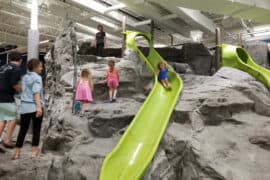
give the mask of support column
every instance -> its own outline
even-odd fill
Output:
[[[27,59],[29,60],[33,58],[37,58],[38,60],[39,56],[39,32],[38,30],[34,30],[30,29],[29,31],[28,29],[28,46],[27,44],[28,52],[27,57],[28,57]]]
[[[8,64],[9,60],[9,53],[7,53],[6,56],[6,64]]]
[[[243,46],[242,35],[243,34],[239,33],[237,34],[238,44],[238,45],[242,47]]]
[[[39,58],[39,39],[38,22],[38,0],[32,0],[31,11],[31,27],[29,31],[28,32],[28,56],[28,60],[32,59],[33,58]]]
[[[154,38],[154,20],[151,20],[151,27],[150,32],[152,36],[152,41]]]
[[[122,57],[124,57],[124,55],[126,47],[126,33],[125,35],[126,29],[126,25],[127,17],[125,16],[123,16],[122,23]]]
[[[215,60],[214,69],[215,67],[215,72],[217,72],[221,65],[221,47],[217,46],[220,45],[221,45],[221,32],[220,28],[216,28],[215,32],[216,36],[216,47]]]
[[[170,38],[170,46],[173,46],[174,44],[174,36],[171,34],[169,34]]]

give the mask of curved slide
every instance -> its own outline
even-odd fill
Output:
[[[169,72],[169,79],[172,89],[170,90],[166,90],[157,79],[158,68],[157,67],[159,62],[163,60],[163,59],[153,47],[151,35],[147,33],[134,32],[128,31],[126,34],[126,39],[127,47],[137,53],[143,63],[145,63],[154,76],[154,85],[152,90],[127,129],[117,145],[110,154],[107,155],[103,163],[99,179],[102,180],[137,180],[141,178],[153,158],[165,131],[174,107],[178,100],[182,87],[182,81],[176,73]],[[143,36],[148,40],[150,48],[148,57],[145,57],[136,45],[135,39],[139,36]],[[172,70],[172,69],[169,65],[169,69]]]
[[[251,57],[246,50],[240,47],[231,45],[223,44],[221,45],[222,51],[222,65],[239,69],[248,73],[264,84],[269,90],[270,88],[270,71],[265,68],[258,65],[253,61]]]

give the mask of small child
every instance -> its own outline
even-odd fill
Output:
[[[106,76],[107,85],[109,89],[109,98],[110,102],[114,102],[116,101],[117,89],[119,85],[119,74],[117,68],[115,66],[115,62],[112,60],[111,59],[108,63],[108,67],[107,71]]]
[[[92,96],[92,92],[94,88],[92,79],[91,72],[87,69],[83,69],[81,73],[80,79],[77,81],[76,92],[75,100],[80,102],[80,105],[82,113],[83,114],[85,110],[85,106],[87,103],[91,103],[93,100]]]
[[[166,89],[171,89],[168,79],[168,71],[169,71],[165,62],[163,61],[161,61],[158,65],[159,70],[158,75],[158,79]]]

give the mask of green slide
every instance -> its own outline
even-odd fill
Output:
[[[178,75],[172,72],[169,72],[169,79],[171,86],[171,90],[167,90],[159,83],[157,78],[158,68],[158,63],[163,60],[163,59],[153,47],[151,35],[147,33],[134,32],[128,31],[126,34],[126,39],[127,47],[137,53],[143,63],[145,63],[154,76],[154,85],[152,90],[138,112],[115,148],[106,157],[102,166],[99,179],[102,180],[137,180],[141,178],[153,158],[165,131],[174,107],[178,100],[182,87],[182,81]],[[139,36],[143,36],[148,40],[150,49],[148,57],[145,57],[141,51],[138,49],[135,38]],[[169,65],[169,70],[173,70]]]
[[[270,88],[270,71],[265,68],[258,65],[253,61],[251,57],[246,50],[240,47],[231,45],[223,44],[221,45],[222,51],[222,64],[223,66],[227,66],[239,69],[248,73],[264,84],[269,90]]]

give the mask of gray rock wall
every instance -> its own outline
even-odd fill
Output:
[[[172,48],[156,48],[156,49],[165,60],[170,62],[179,63],[185,63],[189,65],[193,70],[194,73],[201,75],[210,75],[213,62],[213,56],[209,51],[203,44],[199,43],[188,43],[183,45],[182,49]],[[95,48],[91,48],[90,44],[88,43],[83,43],[80,48],[79,52],[78,53],[82,55],[94,55],[95,53]],[[109,48],[104,50],[104,56],[107,57],[113,56],[116,57],[120,57],[121,55],[121,49],[120,49]],[[147,56],[148,55],[149,49],[145,47],[140,47],[140,49],[145,56]]]
[[[270,62],[270,57],[268,55],[269,51],[268,48],[268,44],[264,42],[260,41],[256,41],[254,42],[248,42],[244,44],[244,48],[248,51],[251,56],[256,63],[264,67],[269,68]]]

